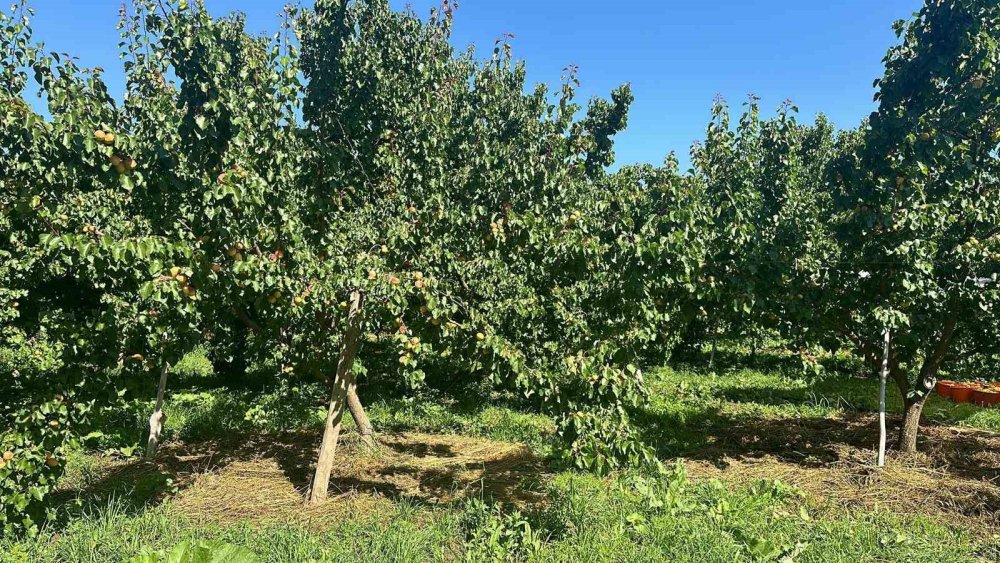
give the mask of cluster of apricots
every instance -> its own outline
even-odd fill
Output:
[[[112,153],[109,158],[114,169],[120,174],[124,174],[135,170],[137,166],[136,162],[132,157],[118,154],[119,153]],[[116,137],[113,132],[97,129],[94,133],[94,137],[96,141],[106,146],[113,147],[116,142]]]
[[[173,266],[169,272],[169,279],[172,280],[179,285],[186,296],[193,299],[196,296],[197,292],[195,288],[191,283],[189,271],[177,266]]]

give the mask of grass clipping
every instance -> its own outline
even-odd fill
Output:
[[[714,478],[745,484],[761,479],[776,479],[797,487],[820,506],[834,511],[849,508],[890,510],[894,512],[942,517],[972,529],[990,530],[1000,526],[1000,436],[987,432],[928,424],[921,429],[920,452],[915,455],[889,451],[886,467],[875,468],[876,421],[873,415],[855,415],[835,419],[783,420],[764,426],[757,424],[729,427],[711,446],[698,452],[686,466],[693,477]]]
[[[353,434],[344,435],[331,478],[329,501],[317,506],[305,506],[304,501],[311,473],[314,449],[303,436],[284,439],[253,437],[236,452],[230,454],[227,448],[202,447],[193,452],[182,444],[172,444],[163,459],[172,466],[170,470],[186,483],[173,500],[174,507],[194,521],[232,522],[237,521],[294,521],[306,524],[329,525],[330,518],[351,513],[390,513],[396,501],[405,500],[424,505],[446,504],[467,495],[486,496],[518,505],[526,505],[541,500],[540,481],[544,473],[543,465],[527,446],[462,436],[404,433],[380,436],[380,448],[373,449],[360,443]],[[215,452],[228,452],[220,458]]]

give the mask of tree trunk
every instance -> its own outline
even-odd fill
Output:
[[[903,452],[908,452],[912,453],[917,451],[916,444],[922,410],[926,400],[929,395],[924,395],[911,399],[904,399],[904,417],[899,437],[898,449]]]
[[[353,372],[353,365],[360,335],[362,294],[357,290],[352,293],[347,325],[337,366],[335,379],[331,388],[330,402],[323,435],[309,497],[309,502],[314,504],[326,501],[329,482],[336,451],[344,411],[349,389],[355,385],[355,376]]]
[[[716,327],[712,324],[712,335],[710,356],[709,365],[709,369],[713,369],[715,359],[717,343],[717,331]]]
[[[164,359],[158,388],[156,402],[153,412],[149,419],[149,435],[145,455],[147,459],[153,459],[160,444],[163,427],[167,418],[163,408],[165,389],[168,376],[169,365]]]
[[[352,385],[348,390],[347,400],[351,414],[359,430],[362,440],[366,445],[374,447],[376,443],[372,426],[356,393],[356,386]],[[234,305],[232,308],[233,313],[239,318],[247,329],[253,332],[262,332],[262,327],[243,309]],[[245,364],[240,372],[241,373],[245,372]],[[243,351],[244,346],[239,350]]]
[[[925,358],[912,392],[908,395],[904,390],[904,420],[901,428],[898,447],[902,452],[915,452],[917,435],[923,406],[935,387],[939,371],[946,356],[957,326],[958,316],[953,314],[945,319],[941,332],[934,347]]]
[[[373,428],[356,392],[356,383],[353,377],[347,393],[347,405],[357,427],[359,435],[363,444],[369,448],[373,448],[377,447],[377,442],[375,437]]]
[[[890,331],[886,328],[884,336],[884,351],[880,375],[879,398],[879,422],[880,426],[879,445],[877,461],[877,467],[883,467],[885,463],[885,454],[887,437],[886,420],[886,389],[889,370],[890,338]]]

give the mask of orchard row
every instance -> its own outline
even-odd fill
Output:
[[[351,412],[366,437],[371,430],[354,385],[358,374],[393,378],[415,389],[430,381],[473,382],[522,393],[556,418],[569,456],[584,469],[605,470],[624,464],[659,463],[631,425],[628,414],[645,400],[641,366],[664,360],[678,344],[700,344],[720,333],[776,331],[797,345],[808,363],[818,348],[850,348],[877,367],[883,330],[894,331],[891,372],[907,399],[901,448],[913,449],[921,406],[943,365],[966,357],[989,358],[997,349],[998,163],[998,6],[986,0],[933,2],[899,31],[901,41],[887,56],[877,112],[856,131],[838,132],[823,118],[801,124],[789,104],[765,120],[752,98],[735,124],[726,105],[717,102],[704,142],[692,148],[692,170],[682,173],[671,155],[661,167],[635,165],[611,174],[614,135],[625,129],[632,93],[626,85],[581,107],[573,68],[556,91],[526,85],[525,68],[502,40],[485,61],[450,47],[453,8],[447,1],[427,19],[391,10],[386,1],[320,0],[313,9],[289,9],[273,38],[248,35],[240,15],[213,19],[200,3],[137,0],[121,12],[121,53],[128,84],[124,101],[109,96],[99,69],[81,69],[72,58],[46,52],[32,37],[28,7],[21,3],[0,22],[0,170],[0,370],[0,410],[15,431],[4,437],[0,484],[4,531],[31,530],[45,517],[45,497],[62,471],[64,453],[89,431],[88,413],[111,402],[131,382],[160,377],[147,452],[155,453],[166,411],[170,366],[196,346],[208,343],[221,364],[271,366],[287,380],[320,379],[331,384],[330,408],[311,496],[322,501],[344,412]],[[44,113],[29,103],[34,90],[41,91]]]

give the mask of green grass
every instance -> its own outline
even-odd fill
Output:
[[[190,388],[169,394],[165,409],[168,415],[164,430],[165,440],[197,441],[220,436],[245,433],[275,433],[291,431],[320,431],[326,414],[326,389],[318,383],[263,393],[222,388],[204,389]],[[524,443],[540,450],[550,450],[554,441],[555,426],[551,417],[528,411],[506,397],[496,396],[477,401],[459,401],[442,393],[428,392],[419,398],[367,397],[366,411],[375,427],[382,431],[406,431],[459,434]],[[96,426],[111,429],[92,444],[97,449],[125,449],[129,452],[141,444],[154,400],[135,400],[106,413]],[[353,419],[345,417],[345,428],[354,428]]]
[[[456,534],[455,521],[445,513],[433,514],[402,504],[389,513],[371,513],[333,524],[328,531],[320,533],[300,527],[276,524],[255,526],[245,523],[223,527],[194,525],[166,504],[134,514],[126,502],[112,501],[104,507],[87,512],[71,522],[56,541],[46,538],[23,542],[5,550],[11,561],[117,561],[139,554],[143,548],[167,549],[185,540],[215,539],[246,547],[266,561],[294,561],[360,559],[393,561],[402,560],[424,560],[442,557],[442,541]]]
[[[56,536],[1,546],[8,561],[115,561],[138,554],[143,548],[166,549],[184,540],[215,539],[246,547],[266,561],[421,561],[459,558],[550,561],[773,561],[790,554],[797,561],[969,561],[994,559],[1000,555],[1000,544],[975,538],[972,534],[922,517],[901,517],[878,511],[830,515],[816,509],[793,489],[778,482],[761,481],[750,487],[733,487],[719,481],[688,482],[681,472],[668,475],[674,489],[665,493],[664,481],[629,473],[604,478],[567,471],[556,475],[548,486],[549,506],[523,513],[468,501],[437,508],[400,502],[388,510],[359,514],[348,520],[334,522],[322,533],[289,524],[197,526],[173,510],[169,503],[136,512],[119,500],[81,514]]]
[[[807,376],[793,367],[772,365],[767,368],[723,367],[716,371],[684,366],[657,370],[650,378],[651,403],[636,415],[649,432],[651,442],[658,444],[663,451],[676,454],[702,444],[706,429],[773,419],[814,419],[833,418],[853,413],[873,413],[878,411],[878,381],[839,371],[829,371]],[[986,409],[968,404],[957,404],[933,394],[928,400],[923,411],[923,421],[1000,432],[1000,409]],[[902,399],[896,387],[890,383],[887,387],[887,411],[890,416],[898,416],[902,410]]]
[[[797,438],[791,433],[803,426],[820,434],[825,422],[861,413],[878,413],[878,381],[839,371],[828,371],[808,376],[793,367],[773,367],[758,369],[735,366],[714,371],[683,365],[656,370],[649,378],[651,402],[632,414],[648,443],[654,444],[660,456],[702,456],[703,450],[721,436],[742,431],[741,437],[774,442],[770,449],[784,444],[778,438],[785,434],[790,441]],[[923,422],[958,426],[1000,433],[1000,409],[986,409],[967,404],[957,404],[933,394],[925,405]],[[902,401],[897,389],[890,384],[887,388],[887,411],[889,415],[891,447],[902,408]],[[815,461],[824,455],[824,445],[815,443],[811,449],[803,449],[802,454]],[[795,420],[799,423],[790,429],[783,421]],[[706,459],[718,462],[718,453]]]
[[[249,548],[264,561],[427,561],[456,559],[558,561],[775,561],[785,556],[797,561],[1000,561],[1000,536],[979,535],[935,516],[893,514],[885,510],[816,504],[816,500],[779,481],[759,481],[748,486],[714,480],[691,481],[678,468],[662,477],[628,471],[601,478],[552,465],[542,503],[520,508],[492,505],[489,499],[468,499],[440,506],[400,498],[348,519],[329,522],[321,531],[288,524],[207,524],[190,521],[170,500],[146,502],[170,490],[168,477],[157,472],[137,477],[128,496],[81,498],[65,504],[62,519],[36,539],[0,539],[0,561],[118,561],[147,549],[167,549],[185,540],[215,539]],[[666,460],[677,456],[697,458],[713,436],[746,425],[763,434],[788,419],[824,421],[877,408],[877,382],[852,376],[851,369],[834,369],[809,377],[780,360],[754,369],[722,364],[716,372],[686,365],[652,371],[648,376],[652,399],[649,405],[633,413],[634,420]],[[173,394],[168,403],[167,437],[194,441],[234,433],[270,433],[294,430],[319,431],[323,414],[323,389],[314,385],[263,393],[193,387]],[[555,428],[550,418],[532,412],[513,398],[494,395],[478,401],[452,397],[438,391],[414,400],[395,397],[366,397],[373,424],[380,430],[463,434],[528,444],[545,458],[553,450]],[[931,421],[1000,431],[1000,412],[951,403],[932,396],[925,412]],[[118,429],[102,438],[100,448],[117,449],[139,442],[150,403],[141,400],[107,415]],[[101,479],[102,456],[81,451],[72,456],[65,485],[82,491]],[[899,411],[899,397],[890,386],[890,410]]]

